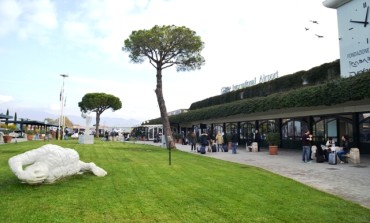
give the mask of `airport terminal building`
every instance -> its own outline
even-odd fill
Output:
[[[370,73],[368,72],[345,78],[340,76],[340,62],[338,60],[306,71],[302,71],[244,88],[227,91],[223,88],[220,95],[193,103],[186,113],[169,116],[173,133],[185,133],[185,135],[190,131],[194,131],[198,134],[205,130],[213,137],[220,131],[226,134],[237,132],[240,145],[250,144],[253,140],[254,129],[258,129],[262,137],[261,147],[267,147],[268,145],[265,139],[266,135],[272,132],[280,132],[281,142],[280,148],[284,148],[302,150],[301,138],[305,130],[310,130],[313,135],[314,144],[318,146],[325,143],[331,136],[339,147],[341,135],[348,135],[351,147],[359,148],[361,154],[370,154],[370,87]],[[160,118],[149,120],[149,124],[161,124]]]
[[[173,132],[178,133],[192,131],[199,133],[206,129],[212,137],[220,131],[227,135],[235,131],[239,136],[239,144],[244,145],[252,142],[254,129],[259,129],[263,139],[271,132],[280,132],[281,142],[280,148],[302,149],[301,138],[305,130],[310,130],[313,135],[314,144],[318,146],[325,143],[329,137],[333,138],[337,146],[340,146],[340,140],[343,135],[348,135],[351,147],[359,148],[361,154],[370,154],[370,26],[369,21],[364,21],[363,24],[352,22],[352,17],[359,13],[366,16],[369,12],[370,0],[327,0],[323,2],[323,6],[337,10],[338,20],[340,55],[340,60],[318,66],[306,71],[300,71],[293,74],[279,77],[277,72],[265,77],[258,77],[254,80],[248,80],[244,83],[222,88],[220,95],[209,98],[193,103],[186,113],[169,116]],[[149,120],[149,124],[160,124],[162,120],[158,119]],[[267,142],[262,139],[262,147],[267,146]],[[262,78],[265,82],[255,83]],[[363,17],[369,20],[370,16]]]

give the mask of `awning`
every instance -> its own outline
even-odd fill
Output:
[[[2,114],[0,114],[0,120],[13,119],[13,116],[6,115]]]

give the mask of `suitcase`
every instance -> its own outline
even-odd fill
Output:
[[[224,152],[228,152],[228,146],[225,144],[222,145]]]
[[[329,152],[328,163],[331,165],[336,165],[337,164],[336,153],[337,152],[331,152],[330,154]]]
[[[212,152],[217,152],[217,149],[216,144],[213,144],[211,148],[212,150]]]
[[[201,146],[200,149],[200,153],[202,154],[206,154],[206,151],[205,146]]]
[[[315,155],[316,157],[316,161],[317,163],[321,163],[325,162],[325,152],[321,149],[323,148],[318,147],[320,148],[317,148]]]
[[[319,163],[323,163],[325,160],[325,156],[322,154],[316,154],[316,162]]]

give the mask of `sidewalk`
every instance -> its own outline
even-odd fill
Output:
[[[239,147],[236,154],[231,154],[231,151],[227,152],[206,153],[205,156],[237,163],[259,167],[277,174],[287,177],[325,192],[335,195],[344,199],[352,201],[370,209],[370,195],[369,191],[370,185],[370,155],[361,155],[360,159],[361,163],[356,165],[350,163],[344,164],[330,165],[326,162],[317,164],[314,160],[312,163],[302,163],[301,150],[293,150],[279,149],[278,155],[269,155],[267,148],[261,148],[261,152],[247,152],[245,148]],[[190,151],[190,145],[186,145],[176,144],[177,149],[185,152],[194,153],[194,155],[201,155],[201,154]],[[161,143],[154,143],[150,141],[138,141],[135,143],[140,143],[161,146]]]

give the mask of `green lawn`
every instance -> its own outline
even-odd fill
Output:
[[[10,157],[45,144],[43,141],[0,145],[0,222],[141,222],[295,222],[370,222],[370,210],[353,203],[325,193],[291,180],[254,167],[219,160],[178,151],[172,151],[172,166],[168,162],[168,150],[153,146],[115,142],[103,142],[96,140],[94,145],[79,145],[75,139],[66,141],[52,141],[62,146],[75,149],[79,152],[81,161],[94,162],[108,172],[108,176],[100,178],[90,174],[78,175],[58,181],[54,184],[32,186],[20,183],[10,170],[7,162]]]

